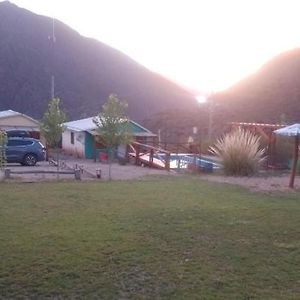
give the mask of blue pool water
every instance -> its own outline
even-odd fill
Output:
[[[189,164],[196,164],[200,168],[202,168],[208,171],[212,171],[213,169],[217,169],[221,168],[221,165],[201,158],[196,158],[196,162],[194,157],[193,155],[185,154],[171,154],[170,159],[170,168],[173,169],[183,169],[187,168]],[[161,153],[163,154],[157,154],[156,153],[155,158],[162,160],[164,162],[165,154]]]

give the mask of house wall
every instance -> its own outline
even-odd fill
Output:
[[[0,118],[0,126],[10,126],[15,127],[13,126],[18,126],[23,127],[21,126],[28,127],[35,127],[33,128],[39,127],[39,126],[38,122],[34,122],[31,120],[21,115],[17,116],[15,116],[4,118]]]
[[[65,130],[62,135],[62,148],[65,153],[80,158],[84,158],[85,156],[85,132],[74,132],[69,130]],[[74,135],[74,144],[71,143],[71,133],[75,134]]]

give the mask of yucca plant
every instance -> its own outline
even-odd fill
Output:
[[[7,136],[5,131],[0,130],[0,170],[1,170],[5,167],[6,163],[5,147],[7,142]]]
[[[227,134],[218,140],[217,141],[214,146],[210,147],[210,152],[217,156],[221,159],[224,169],[225,175],[242,176],[249,176],[254,174],[258,171],[259,167],[265,159],[264,154],[266,149],[262,149],[260,145],[260,137],[249,131],[239,128]]]

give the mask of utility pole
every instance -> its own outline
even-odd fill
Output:
[[[55,33],[55,21],[53,17],[52,20],[52,39],[51,37],[52,43],[52,67],[51,84],[51,98],[52,100],[55,96],[55,84],[54,67],[54,62],[55,44],[56,40]]]

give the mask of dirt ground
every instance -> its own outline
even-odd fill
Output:
[[[296,176],[295,181],[295,189],[291,190],[288,186],[289,180],[289,173],[273,173],[265,173],[255,177],[230,177],[212,173],[213,174],[199,174],[200,178],[203,180],[228,184],[240,185],[254,191],[264,191],[268,192],[277,191],[281,191],[285,192],[290,191],[300,191],[300,176]],[[99,180],[104,181],[108,180],[109,165],[106,163],[95,162],[92,160],[81,159],[65,156],[61,159],[59,169],[62,171],[69,171],[76,168],[81,168],[81,180]],[[174,171],[168,171],[136,166],[131,164],[121,165],[117,163],[113,163],[112,168],[112,180],[131,180],[143,178],[144,176],[151,175],[158,175],[175,176],[178,174]],[[11,174],[11,181],[31,182],[57,180],[57,174]],[[39,162],[35,167],[27,167],[16,164],[8,164],[8,168],[12,171],[54,171],[58,168],[46,161],[44,162]],[[59,175],[59,180],[75,180],[74,175],[70,174],[68,175]],[[101,178],[96,178],[97,171],[101,173]]]
[[[273,175],[269,173],[269,174],[260,175],[251,177],[236,177],[216,175],[210,174],[212,175],[202,175],[201,178],[205,180],[222,183],[238,185],[248,188],[253,191],[260,191],[269,192],[276,191],[287,192],[300,191],[300,176],[295,176],[294,189],[291,189],[288,187],[289,183],[289,174],[279,174]]]
[[[59,171],[71,171],[79,168],[81,171],[81,180],[100,180],[104,181],[108,180],[109,174],[109,165],[106,163],[95,162],[92,160],[86,160],[69,157],[65,158],[60,161]],[[52,174],[38,173],[39,172],[47,171],[54,172],[57,170],[57,166],[45,161],[43,162],[38,162],[34,167],[22,166],[19,164],[8,164],[7,166],[12,172],[10,181],[32,182],[57,180],[57,174]],[[176,175],[174,171],[169,172],[164,170],[153,169],[146,167],[135,166],[131,164],[121,165],[113,162],[111,172],[113,180],[127,180],[138,179],[148,175]],[[59,174],[59,180],[75,180],[75,174]],[[37,173],[19,174],[17,172],[27,172],[36,171]],[[97,178],[97,173],[101,173],[101,178]]]

